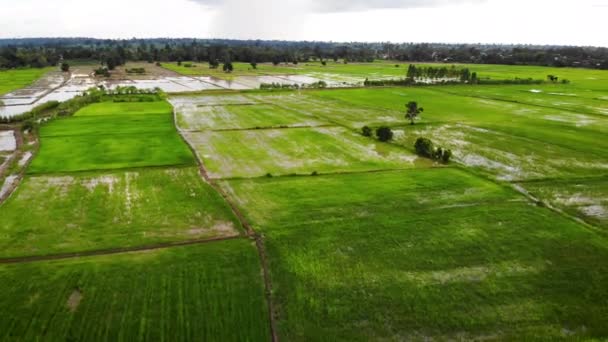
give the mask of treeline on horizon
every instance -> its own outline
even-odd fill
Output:
[[[560,67],[580,67],[600,69],[608,69],[608,48],[595,47],[509,45],[459,44],[411,43],[396,44],[392,43],[345,43],[298,41],[236,40],[212,39],[147,39],[107,40],[87,38],[29,38],[25,39],[0,39],[0,68],[38,67],[55,66],[62,60],[94,60],[107,65],[121,65],[128,61],[168,62],[187,61],[204,62],[293,63],[313,61],[341,60],[355,62],[371,62],[378,59],[401,61],[488,64],[529,65]]]

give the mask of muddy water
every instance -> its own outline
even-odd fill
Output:
[[[11,152],[15,150],[16,148],[16,141],[15,136],[13,131],[12,130],[10,131],[0,131],[0,152],[7,152],[7,151]]]

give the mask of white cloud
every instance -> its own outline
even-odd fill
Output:
[[[177,37],[315,40],[349,41],[442,42],[522,43],[608,46],[608,40],[603,23],[608,15],[607,0],[381,0],[374,1],[366,0],[175,0],[108,0],[101,2],[90,0],[0,0],[0,37],[69,36],[85,36],[109,38],[150,37]]]

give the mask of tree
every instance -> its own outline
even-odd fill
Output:
[[[423,157],[432,158],[433,158],[434,154],[434,145],[432,141],[430,139],[421,137],[417,139],[414,146],[417,154]]]
[[[61,66],[61,71],[65,72],[69,72],[70,68],[70,65],[67,63],[62,63]]]
[[[227,62],[225,62],[223,66],[223,71],[229,73],[233,71],[234,69],[233,64],[229,61]]]
[[[415,125],[415,120],[423,111],[424,113],[424,108],[418,106],[417,102],[413,101],[410,101],[406,106],[407,110],[406,114],[406,118],[411,121],[411,125]]]
[[[326,66],[327,64],[328,63],[324,60],[321,61],[322,66]]]
[[[471,83],[473,84],[477,84],[478,82],[478,77],[476,72],[473,72],[471,75]]]
[[[215,59],[211,59],[209,62],[209,65],[210,69],[217,69],[219,66],[219,61]]]
[[[251,62],[250,64],[253,69],[256,70],[257,68],[257,62]]]
[[[463,68],[461,72],[461,82],[469,82],[471,77],[470,70],[467,68]]]
[[[550,82],[556,83],[559,79],[560,78],[554,75],[548,75],[547,78]]]
[[[393,132],[392,131],[389,127],[383,126],[381,127],[379,127],[376,131],[376,135],[380,141],[385,142],[392,140],[393,136]]]
[[[362,129],[362,135],[367,137],[371,137],[372,135],[372,129],[367,126],[364,126]]]

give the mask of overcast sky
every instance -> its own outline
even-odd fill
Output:
[[[103,38],[170,37],[354,41],[430,42],[502,43],[556,44],[608,46],[608,0],[295,0],[52,0],[0,0],[0,38],[29,37],[59,37],[81,36]]]

